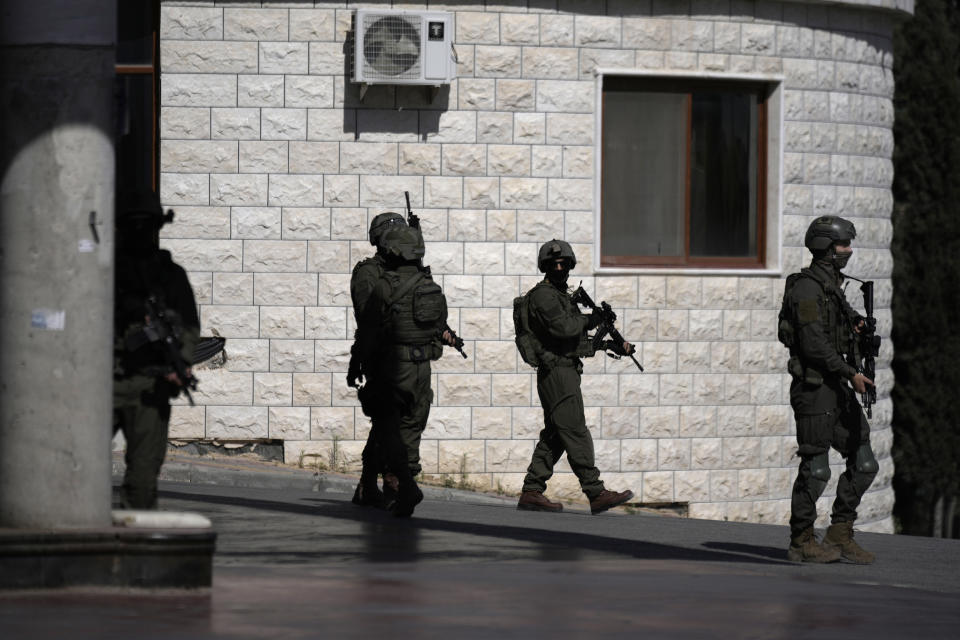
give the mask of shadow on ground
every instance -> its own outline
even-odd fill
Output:
[[[244,497],[196,494],[172,491],[160,491],[163,498],[226,505],[251,509],[352,521],[360,524],[364,542],[359,559],[371,562],[413,562],[424,558],[427,553],[421,546],[422,533],[434,532],[494,539],[536,547],[536,559],[547,561],[565,561],[579,558],[585,551],[638,559],[749,563],[764,565],[789,565],[782,559],[783,549],[723,543],[708,543],[704,545],[718,550],[692,548],[624,538],[536,528],[427,518],[398,519],[383,511],[359,508],[341,499],[307,498],[311,505]],[[447,549],[439,552],[443,559],[503,560],[503,544],[465,544],[456,549]],[[334,550],[305,551],[240,549],[232,551],[218,551],[218,556],[319,558],[342,553]],[[429,559],[438,559],[438,552],[431,549]]]

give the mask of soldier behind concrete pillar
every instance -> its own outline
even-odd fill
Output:
[[[199,336],[199,324],[193,292],[184,270],[172,260],[171,253],[158,247],[158,236],[161,225],[172,220],[173,212],[163,215],[158,196],[149,190],[122,194],[117,222],[117,266],[115,284],[114,345],[114,433],[122,431],[126,441],[126,469],[122,489],[123,507],[137,509],[154,509],[157,505],[157,478],[165,456],[170,415],[170,399],[189,389],[193,351]]]

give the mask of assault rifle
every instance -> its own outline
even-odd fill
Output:
[[[857,278],[843,274],[844,277],[861,283],[860,289],[863,295],[865,316],[863,326],[855,332],[854,339],[856,346],[853,365],[858,371],[875,383],[875,359],[878,355],[882,337],[876,335],[876,326],[877,322],[874,316],[874,282],[861,280]],[[868,418],[872,418],[872,406],[877,400],[876,385],[867,385],[866,390],[861,396],[864,409]],[[862,363],[858,361],[862,358]]]
[[[415,229],[420,230],[420,219],[413,211],[411,205],[409,191],[405,191],[407,222],[408,226]],[[454,344],[453,346],[460,354],[465,359],[469,358],[463,349],[465,343],[449,325],[445,325],[441,333],[445,331],[449,333],[453,339]],[[423,265],[422,257],[419,266],[421,270],[428,275],[430,275],[430,267]]]
[[[602,301],[598,307],[583,288],[581,284],[571,297],[575,303],[589,308],[595,312],[599,311],[601,320],[592,339],[594,350],[604,350],[610,358],[619,359],[624,356],[629,356],[641,372],[645,371],[634,355],[636,349],[631,346],[630,352],[625,351],[624,345],[626,341],[616,328],[614,324],[617,317],[615,313],[607,302]],[[610,340],[604,340],[609,334]]]
[[[187,365],[179,352],[182,348],[181,333],[178,322],[172,321],[167,312],[159,303],[156,296],[150,295],[146,301],[147,320],[142,332],[147,342],[162,342],[166,365],[176,374],[182,385],[180,389],[186,396],[191,406],[196,406],[190,392],[197,389],[198,380],[187,369]]]
[[[413,213],[411,206],[410,200],[409,191],[404,191],[405,195],[407,212],[407,223],[411,228],[420,229],[420,221],[418,216]]]

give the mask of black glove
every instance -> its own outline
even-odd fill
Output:
[[[350,360],[346,379],[348,387],[357,388],[363,383],[364,379],[360,363],[353,357]]]
[[[603,319],[601,309],[597,306],[588,317],[587,327],[586,325],[587,330],[591,330],[595,328],[600,325]]]

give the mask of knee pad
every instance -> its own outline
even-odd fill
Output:
[[[828,482],[831,476],[831,470],[829,464],[829,458],[827,453],[822,453],[812,457],[810,460],[810,474],[812,478],[825,484]]]
[[[855,464],[856,471],[863,474],[875,475],[879,471],[879,466],[869,443],[865,443],[860,445],[856,453]]]

